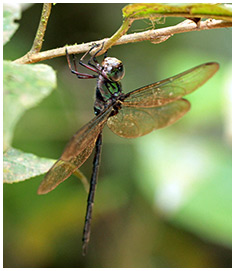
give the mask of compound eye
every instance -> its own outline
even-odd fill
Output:
[[[110,79],[114,81],[120,81],[123,77],[125,73],[124,70],[123,64],[121,63],[117,66],[119,67],[113,67],[109,75]]]

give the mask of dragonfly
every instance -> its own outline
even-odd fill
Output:
[[[107,51],[101,64],[97,61],[97,54],[102,50],[103,46],[94,53],[86,64],[82,59],[94,49],[100,45],[94,44],[83,56],[78,63],[84,67],[93,72],[94,74],[78,72],[75,57],[72,53],[74,69],[72,66],[67,48],[65,49],[68,64],[70,71],[80,79],[97,79],[94,107],[95,117],[76,132],[67,144],[61,156],[46,174],[38,189],[38,194],[44,194],[50,192],[71,175],[75,173],[91,154],[94,148],[93,168],[90,182],[82,241],[83,243],[82,247],[83,255],[86,254],[90,237],[91,227],[91,221],[99,167],[102,142],[102,131],[106,123],[112,132],[121,137],[128,138],[134,138],[146,135],[154,130],[166,127],[176,122],[188,112],[190,108],[190,102],[183,97],[191,93],[208,81],[216,72],[219,68],[219,64],[215,62],[210,62],[202,64],[172,77],[150,84],[124,94],[120,80],[124,77],[125,72],[123,62],[114,57],[107,57]]]

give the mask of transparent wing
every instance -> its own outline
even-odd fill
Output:
[[[60,158],[51,168],[47,173],[43,180],[38,189],[38,194],[44,194],[49,192],[65,180],[85,162],[90,155],[95,145],[97,137],[102,130],[112,110],[111,106],[104,111],[80,129],[70,140],[65,148],[63,153]]]
[[[146,86],[135,90],[127,94],[128,96],[124,101],[123,105],[127,106],[136,107],[152,107],[161,106],[176,100],[192,92],[205,83],[208,79],[212,77],[219,68],[219,64],[212,62],[200,65],[177,75],[169,78]]]
[[[109,118],[107,122],[108,127],[116,134],[122,137],[129,138],[133,138],[142,136],[149,133],[154,130],[162,128],[168,126],[172,124],[182,117],[190,108],[190,103],[184,99],[180,99],[176,101],[159,107],[142,108],[128,107],[123,106],[120,110],[118,114]]]

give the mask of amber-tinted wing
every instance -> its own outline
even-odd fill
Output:
[[[206,63],[193,68],[177,75],[169,78],[146,86],[135,90],[127,94],[128,96],[124,101],[123,105],[127,106],[136,107],[150,107],[163,106],[163,105],[179,99],[184,96],[192,92],[205,83],[208,79],[212,77],[219,68],[219,64],[214,62]]]
[[[187,100],[183,99],[178,100],[163,106],[145,108],[127,107],[123,106],[120,110],[118,114],[109,118],[107,122],[108,127],[116,134],[122,137],[129,138],[133,138],[145,135],[156,129],[162,128],[172,124],[182,117],[190,108],[190,104]]]
[[[78,168],[85,162],[90,155],[95,145],[97,137],[102,130],[112,110],[111,106],[94,118],[88,123],[79,130],[70,140],[65,148],[63,153],[60,158],[52,167],[47,173],[45,177],[40,185],[38,189],[38,194],[44,194],[49,192],[65,180]]]

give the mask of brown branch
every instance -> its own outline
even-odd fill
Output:
[[[51,9],[52,4],[48,3],[44,3],[43,5],[42,12],[39,24],[37,31],[32,47],[29,52],[28,52],[22,57],[14,61],[16,63],[26,64],[31,63],[31,58],[39,53],[42,47],[43,42],[48,20],[50,15]],[[34,61],[37,62],[39,61]]]
[[[34,54],[40,52],[41,48],[42,48],[43,38],[45,34],[48,20],[51,12],[51,4],[49,3],[45,4],[43,4],[42,13],[40,21],[38,27],[37,33],[34,40],[33,45],[30,51],[29,52],[30,54]]]
[[[48,20],[50,15],[51,9],[52,4],[50,3],[44,3],[43,6],[41,17],[37,31],[33,44],[33,45],[30,51],[28,52],[32,54],[40,52],[42,46],[43,40],[47,25]]]
[[[122,36],[114,45],[118,45],[148,40],[154,43],[159,43],[164,41],[168,38],[175,34],[184,33],[186,32],[197,31],[212,29],[230,27],[231,27],[233,23],[225,21],[212,19],[208,19],[208,20],[200,22],[199,26],[190,20],[186,20],[174,26],[167,27],[159,29],[150,30],[146,31]],[[25,56],[16,60],[15,59],[15,63],[19,63],[23,64],[34,63],[48,59],[50,59],[61,56],[65,56],[65,47],[61,47],[63,48],[59,48],[33,54],[27,57]],[[67,48],[70,54],[76,54],[83,53],[89,50],[91,46],[95,43],[100,44],[105,41],[107,42],[110,39],[106,38],[105,39],[84,44],[68,46]]]

